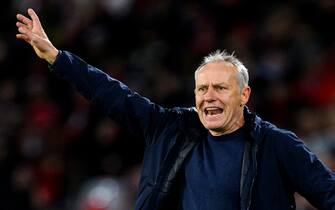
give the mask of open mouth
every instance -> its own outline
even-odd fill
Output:
[[[214,107],[208,107],[204,109],[204,112],[206,116],[212,116],[220,114],[224,111],[223,110],[222,108]]]

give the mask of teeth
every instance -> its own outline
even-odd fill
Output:
[[[222,108],[214,107],[207,107],[209,108],[205,108],[205,111],[211,111],[220,109]]]
[[[223,111],[223,109],[215,107],[207,107],[209,108],[205,108],[204,111],[206,115],[212,115],[221,114]]]
[[[206,108],[207,111],[215,110],[219,108]]]

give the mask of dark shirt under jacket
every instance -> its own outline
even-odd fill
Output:
[[[216,137],[209,134],[207,139],[198,144],[185,163],[185,167],[183,171],[181,184],[182,194],[181,198],[182,202],[180,209],[207,210],[209,209],[214,210],[236,210],[240,209],[240,199],[239,195],[242,159],[243,155],[245,140],[245,130],[243,127],[231,133],[226,135]]]

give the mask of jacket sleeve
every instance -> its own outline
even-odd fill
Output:
[[[315,154],[309,150],[305,144],[294,134],[288,131],[283,131],[275,134],[276,144],[276,152],[279,160],[289,178],[291,183],[297,191],[297,192],[303,196],[313,205],[320,210],[331,210],[335,209],[335,174],[321,162]]]
[[[155,129],[159,128],[170,116],[165,114],[167,110],[151,102],[146,98],[141,96],[137,93],[130,90],[126,85],[110,76],[98,69],[88,64],[80,58],[70,52],[64,51],[59,51],[59,53],[54,64],[49,66],[51,72],[68,81],[88,100],[102,107],[109,117],[115,119],[124,126],[128,127],[132,131],[141,132],[147,141],[151,141],[148,137],[152,131],[153,124],[155,124]]]

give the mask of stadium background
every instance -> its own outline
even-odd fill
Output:
[[[28,7],[34,8],[38,13],[47,34],[56,47],[73,52],[91,64],[116,77],[153,101],[167,107],[193,105],[193,73],[203,56],[218,49],[227,49],[241,59],[250,71],[252,96],[248,106],[262,117],[282,127],[295,131],[330,168],[335,169],[335,34],[333,29],[335,18],[335,2],[330,0],[254,1],[232,0],[183,1],[173,0],[21,0],[1,1],[0,37],[0,210],[65,210],[69,209],[86,210],[111,210],[122,191],[127,193],[125,204],[133,204],[143,149],[142,139],[126,131],[118,123],[106,118],[97,106],[88,103],[68,84],[49,73],[47,64],[36,57],[29,45],[16,39],[15,15],[19,12],[25,13]],[[297,194],[297,210],[308,210],[313,209]]]

